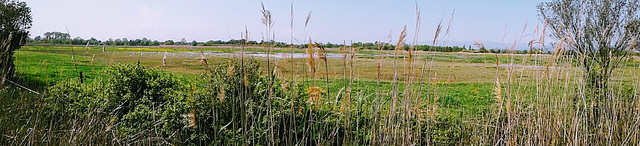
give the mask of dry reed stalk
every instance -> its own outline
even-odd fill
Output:
[[[351,99],[351,92],[350,90],[352,89],[347,88],[343,97],[343,98],[341,102],[340,113],[342,113],[342,114],[350,112],[349,109],[350,111],[349,107],[349,103]]]
[[[496,145],[499,143],[498,136],[499,138],[498,131],[500,123],[499,121],[502,111],[503,102],[502,93],[502,87],[500,83],[499,76],[499,62],[497,54],[496,55],[496,85],[494,89],[494,93],[496,100],[498,103],[498,105],[497,105],[499,109],[496,120],[495,124],[494,133],[494,141]]]
[[[324,61],[325,65],[325,74],[327,95],[326,94],[328,100],[330,92],[329,78],[328,73],[329,75],[328,69],[327,52],[326,54],[325,48],[320,45],[316,42],[315,41],[315,46],[319,47],[318,53],[318,57],[319,59]]]
[[[163,56],[162,62],[162,66],[165,67],[166,65],[166,56],[167,52],[165,52]]]
[[[319,87],[315,86],[312,87],[309,87],[307,90],[308,95],[309,93],[309,98],[308,100],[310,104],[318,106],[322,101],[321,93],[325,91]]]
[[[187,127],[195,127],[196,125],[195,109],[192,109],[188,115],[187,114],[188,119],[188,123]]]
[[[392,134],[391,141],[393,142],[397,142],[397,136],[396,138],[397,131],[395,131],[396,126],[394,126],[396,122],[395,120],[396,112],[396,108],[399,89],[399,83],[397,82],[398,78],[398,67],[397,62],[399,53],[404,45],[404,40],[406,36],[406,26],[405,26],[399,37],[397,44],[394,51],[393,74],[392,98],[389,115],[388,124],[386,125],[390,125],[388,134]]]
[[[91,61],[91,65],[94,66],[95,53],[94,55],[93,53]]]
[[[206,69],[207,67],[208,69],[208,63],[202,50],[201,52],[200,50],[201,54],[200,63],[204,63]]]
[[[219,86],[219,92],[217,97],[218,97],[220,103],[224,108],[224,100],[226,96],[225,93],[225,85],[221,84]]]
[[[245,24],[245,32],[240,34],[245,36],[244,37],[244,42],[242,42],[241,47],[240,73],[243,77],[241,88],[242,91],[240,97],[240,102],[243,104],[240,104],[242,112],[242,118],[241,116],[242,122],[242,145],[246,145],[247,137],[247,127],[246,105],[244,104],[246,100],[247,90],[248,84],[249,84],[248,80],[247,75],[245,72],[244,63],[244,53],[245,46],[249,39],[248,35],[249,36],[248,28]]]
[[[343,45],[340,48],[340,53],[342,54],[343,70],[343,79],[346,79],[347,73],[346,70],[347,72],[346,58],[350,50],[347,48],[346,41],[343,41]],[[343,82],[343,86],[347,87],[346,86],[347,82],[346,80]]]
[[[234,78],[235,68],[235,67],[232,61],[229,61],[228,64],[229,64],[227,70],[227,75],[230,79]]]
[[[105,131],[109,131],[114,125],[113,124],[115,120],[115,116],[113,116],[109,121],[108,125],[105,130]]]
[[[75,71],[78,72],[77,65],[77,63],[74,58],[75,57],[75,53],[74,48],[72,42],[72,41],[73,40],[69,39],[69,43],[70,47],[72,53],[71,60],[73,64],[74,68]],[[68,28],[65,27],[67,31],[67,34],[69,34],[69,38],[72,38],[71,37],[71,36],[68,29]]]
[[[95,54],[93,54],[91,61],[91,72],[93,75],[94,71],[94,62]],[[46,66],[44,67],[48,69]]]
[[[429,54],[426,55],[431,59],[426,59],[424,60],[422,70],[419,91],[422,91],[422,89],[427,61],[430,60],[430,65],[428,69],[428,73],[427,99],[429,99],[432,90],[428,87],[433,83],[433,86],[436,87],[436,81],[432,81],[433,79],[437,80],[437,73],[438,72],[434,73],[434,78],[431,77],[432,73],[433,61],[433,57],[429,56],[431,55]],[[430,144],[431,142],[431,138],[430,133],[431,125],[430,121],[435,118],[437,107],[436,101],[438,100],[439,96],[435,95],[434,98],[433,102],[429,103],[427,103],[427,106],[431,106],[431,108],[428,108],[427,112],[426,121],[426,143]],[[439,22],[435,33],[433,38],[432,45],[429,51],[432,51],[433,47],[435,46],[441,32],[441,27],[444,16]],[[433,87],[433,91],[437,90]],[[430,102],[430,100],[426,101]]]
[[[85,47],[85,54],[89,53],[88,52],[89,45],[89,41],[87,41],[87,43]]]
[[[246,72],[244,75],[244,80],[243,78],[244,82],[245,87],[249,85],[249,83],[248,78]]]
[[[449,38],[451,29],[451,25],[454,17],[455,11],[455,9],[453,9],[451,15],[446,29],[445,34],[446,39],[444,41],[443,45],[446,45],[446,42]]]
[[[413,75],[412,77],[414,67],[413,63],[414,59],[413,51],[415,51],[420,29],[421,23],[420,9],[418,5],[417,1],[414,1],[415,5],[415,21],[416,19],[415,28],[413,42],[409,49],[408,56],[407,64],[409,65],[409,71],[407,72],[406,79],[407,83],[405,83],[405,93],[411,93],[409,94],[405,94],[405,102],[404,100],[405,106],[405,127],[406,125],[405,134],[405,144],[413,144],[420,143],[421,137],[421,122],[418,116],[418,111],[419,113],[421,91],[420,90],[413,90]],[[413,111],[410,109],[411,105],[411,99],[412,95],[410,94],[415,94],[416,96],[414,103],[413,115],[411,112]],[[417,123],[417,130],[413,130],[413,127],[410,127],[410,125],[414,125],[413,123],[416,117],[418,118]],[[411,133],[418,133],[414,136],[411,136],[410,137]],[[412,93],[416,91],[418,93]],[[418,137],[414,138],[411,137]]]
[[[375,107],[374,116],[374,122],[370,123],[373,125],[371,127],[373,128],[372,133],[372,137],[370,143],[372,145],[377,144],[375,143],[380,144],[382,143],[377,139],[378,134],[376,133],[382,133],[377,130],[379,130],[378,125],[379,125],[380,111],[379,113],[380,107],[380,86],[381,74],[383,57],[382,56],[382,51],[383,45],[384,44],[380,43],[376,45],[378,45],[379,53],[377,65],[377,69],[376,76],[377,74],[376,88],[374,102]],[[388,38],[391,38],[391,34],[389,34]],[[346,58],[346,55],[343,56]]]
[[[272,99],[272,75],[270,66],[270,62],[271,46],[267,43],[271,41],[272,41],[272,37],[271,37],[273,25],[273,21],[272,16],[270,11],[265,9],[264,5],[261,1],[262,15],[263,15],[262,22],[265,26],[266,36],[265,34],[266,41],[265,39],[265,44],[263,44],[267,51],[267,95],[268,99],[267,104],[268,114],[270,123],[269,128],[270,133],[269,138],[270,144],[275,144],[275,140],[274,136],[275,134],[273,130],[274,124],[273,119],[273,115],[271,105]]]
[[[290,94],[291,98],[295,100],[296,96],[294,93],[294,84],[296,80],[294,76],[294,50],[293,45],[292,45],[288,48],[291,49],[290,55],[291,55],[289,60],[291,65],[290,66],[290,80],[292,80],[293,81],[289,84]],[[294,44],[293,43],[293,36],[294,30],[293,32],[294,24],[294,6],[293,2],[291,2],[290,11],[290,44]],[[295,136],[295,141],[297,141],[296,131],[294,131],[293,134],[289,134],[289,136],[287,140],[287,145],[293,145],[294,138]],[[294,116],[290,116],[289,119],[289,127],[294,128],[292,127],[297,127],[295,121],[294,123],[296,117]],[[295,109],[294,102],[291,102],[289,106],[290,106],[291,110],[290,114],[295,116]],[[285,86],[283,84],[283,92]],[[247,138],[242,138],[245,139]]]
[[[434,47],[437,41],[437,37],[438,38],[441,32],[442,26],[442,24],[441,26],[444,17],[442,18],[441,19],[438,25],[437,26],[434,37],[432,44]]]
[[[312,80],[314,80],[316,72],[315,65],[315,60],[314,53],[315,55],[314,47],[315,49],[315,44],[311,43],[312,42],[310,38],[309,41],[309,42],[307,51],[306,51],[308,55],[307,58],[309,69],[311,74]]]

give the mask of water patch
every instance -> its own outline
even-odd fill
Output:
[[[519,68],[547,68],[547,66],[540,66],[528,65],[512,64],[500,64],[499,67],[511,67],[511,66]],[[550,67],[552,66],[548,67],[548,68],[552,69],[556,69],[558,67]]]
[[[178,57],[195,58],[200,57],[203,55],[206,57],[229,57],[238,56],[242,55],[242,52],[238,51],[231,53],[218,52],[214,51],[194,52],[148,52],[130,51],[125,52],[121,52],[124,54],[128,54],[131,56],[135,56],[162,57],[165,55],[168,57]],[[267,58],[265,57],[276,58],[294,58],[298,59],[303,58],[307,58],[309,54],[303,53],[277,53],[267,54],[263,52],[245,52],[244,55],[247,56],[260,57]],[[344,57],[343,54],[331,53],[327,53],[327,58],[340,58]],[[355,56],[366,56],[363,54],[358,54]],[[350,57],[351,55],[347,53],[346,57]],[[317,52],[313,57],[318,57]]]

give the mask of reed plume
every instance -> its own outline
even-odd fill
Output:
[[[308,64],[312,79],[313,78],[315,78],[316,71],[315,66],[315,59],[314,55],[315,53],[314,49],[316,46],[312,42],[310,38],[309,41],[307,52],[306,50],[308,56],[307,57]]]
[[[89,53],[88,52],[89,44],[91,42],[87,41],[87,43],[85,47],[85,54]]]
[[[315,86],[311,87],[310,86],[307,90],[308,96],[309,94],[309,98],[308,100],[310,104],[315,105],[321,104],[322,100],[321,97],[322,99],[321,93],[325,91],[322,88]]]
[[[162,62],[162,66],[165,67],[166,65],[166,56],[167,52],[165,52],[163,56]]]

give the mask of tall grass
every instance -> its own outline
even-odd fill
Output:
[[[263,47],[267,54],[265,69],[255,59],[247,59],[245,53],[250,29],[245,27],[239,60],[207,60],[204,52],[199,53],[205,69],[191,80],[180,81],[165,70],[156,70],[138,66],[133,71],[123,68],[97,69],[95,76],[92,69],[102,64],[109,64],[118,58],[115,53],[85,48],[85,54],[94,53],[90,62],[93,77],[86,83],[78,83],[76,74],[58,73],[66,79],[46,89],[35,89],[44,92],[40,95],[9,87],[0,89],[3,99],[0,120],[0,144],[17,145],[42,145],[46,144],[79,145],[103,144],[120,145],[130,144],[139,145],[187,144],[212,145],[608,145],[626,145],[639,143],[640,102],[637,98],[640,88],[638,59],[632,58],[624,61],[626,65],[612,73],[611,85],[604,89],[610,97],[605,103],[593,103],[588,97],[587,81],[581,77],[589,72],[579,68],[581,61],[568,52],[565,38],[557,41],[551,55],[534,52],[534,48],[544,48],[548,24],[538,24],[530,35],[523,28],[519,40],[506,46],[504,54],[484,54],[442,53],[430,51],[416,51],[421,22],[420,8],[416,6],[416,21],[413,41],[405,51],[406,25],[397,37],[394,51],[384,51],[379,43],[376,58],[361,57],[358,49],[344,41],[338,58],[328,58],[331,49],[309,39],[306,50],[307,57],[302,59],[293,58],[294,48],[288,61],[273,60],[269,55],[272,50],[273,22],[269,11],[262,6],[263,21],[265,28]],[[39,71],[51,72],[46,64],[78,68],[70,72],[84,71],[90,59],[72,52],[73,62],[52,60],[42,61]],[[431,45],[435,46],[452,31],[453,11],[447,28],[443,29],[442,19],[438,24]],[[25,76],[16,83],[28,86],[47,86],[40,79]],[[529,55],[516,55],[513,51],[521,41],[529,40]],[[465,76],[461,71],[473,71],[470,78],[486,78],[479,82],[457,80]],[[131,80],[118,80],[119,71],[130,72]],[[293,3],[291,7],[290,41],[293,41]],[[27,63],[24,52],[17,52],[18,63]],[[167,59],[164,54],[161,66],[178,66]],[[148,89],[140,92],[134,90],[135,85],[148,85]],[[18,65],[19,75],[25,74],[27,67]],[[109,63],[99,61],[98,56],[110,57]],[[169,90],[165,83],[175,84],[175,90]],[[472,64],[471,56],[483,59]],[[310,18],[310,12],[305,19],[305,30]],[[361,77],[366,73],[374,74],[371,78]],[[140,106],[125,106],[135,101]],[[308,78],[300,82],[296,79],[301,76]],[[116,81],[124,83],[115,85],[108,81]],[[597,104],[605,105],[610,108],[602,109]],[[140,100],[128,99],[140,95]],[[62,67],[51,70],[62,72]],[[483,42],[474,42],[480,47]]]

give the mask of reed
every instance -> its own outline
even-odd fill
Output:
[[[500,53],[436,52],[438,45],[446,45],[449,35],[454,32],[453,23],[454,9],[445,28],[444,17],[438,23],[431,45],[424,51],[418,46],[421,22],[420,9],[416,1],[413,43],[406,45],[406,25],[394,41],[390,37],[387,43],[377,43],[374,50],[365,50],[345,41],[337,48],[330,48],[307,36],[306,29],[310,22],[310,11],[304,22],[306,48],[289,46],[290,51],[274,50],[274,24],[269,11],[261,4],[264,27],[262,50],[267,51],[267,57],[255,59],[267,62],[262,69],[258,61],[246,59],[245,50],[260,50],[249,44],[249,31],[247,25],[241,35],[244,41],[240,47],[239,60],[228,61],[228,58],[206,57],[203,51],[192,56],[180,58],[168,54],[140,57],[141,62],[158,66],[162,61],[162,72],[174,72],[182,77],[166,79],[178,82],[181,86],[168,88],[156,80],[133,82],[127,85],[147,84],[160,87],[149,90],[120,94],[120,90],[142,88],[138,87],[107,88],[110,79],[129,78],[138,74],[101,76],[99,68],[137,58],[118,55],[117,48],[110,54],[94,54],[91,58],[91,69],[95,68],[98,75],[89,77],[88,83],[78,83],[72,75],[68,81],[56,83],[55,87],[39,90],[43,96],[0,88],[0,95],[11,96],[1,103],[7,108],[0,108],[0,133],[0,144],[17,145],[57,144],[80,145],[104,144],[121,145],[129,144],[140,145],[189,144],[212,145],[476,145],[624,145],[639,143],[640,100],[636,98],[640,90],[637,58],[622,59],[618,70],[611,71],[608,87],[594,88],[585,76],[593,76],[592,71],[583,69],[585,56],[571,51],[571,47],[579,44],[575,36],[558,34],[554,31],[566,31],[570,26],[550,26],[546,21],[537,24],[531,35],[525,24],[516,41],[507,43]],[[62,62],[48,56],[46,62],[38,59],[36,63],[46,67],[33,72],[52,72],[63,75],[37,75],[44,78],[67,76],[69,71],[87,71],[89,56],[74,54],[72,48],[65,48]],[[124,105],[134,100],[125,99],[108,106],[102,104],[118,100],[97,100],[105,98],[133,98],[135,94],[169,90],[176,92],[140,96],[152,99],[134,102],[140,106],[152,105],[140,112],[150,114],[138,117],[114,116],[137,107]],[[561,35],[548,55],[538,50],[545,48],[545,35]],[[290,43],[294,43],[294,11],[291,3]],[[184,68],[194,68],[201,71],[203,66],[205,72],[200,75],[192,75],[178,70]],[[528,43],[528,53],[516,54],[520,42]],[[292,55],[279,61],[268,54],[282,52]],[[594,90],[602,90],[607,95],[602,101],[593,97]],[[636,48],[637,37],[632,37],[625,49],[630,51]],[[125,123],[132,121],[131,117],[140,118],[149,125]],[[306,58],[294,58],[295,52],[305,52]],[[484,48],[484,42],[474,41],[474,47]],[[154,80],[165,76],[140,75]],[[69,66],[69,56],[78,69]],[[24,53],[39,52],[26,49]],[[176,60],[190,58],[176,64]],[[125,130],[139,130],[130,134]],[[78,108],[65,111],[69,106]],[[55,113],[45,110],[56,108]],[[138,70],[141,75],[148,70]],[[50,71],[48,66],[58,67]],[[123,70],[111,70],[116,74]],[[150,102],[167,99],[171,101]]]

